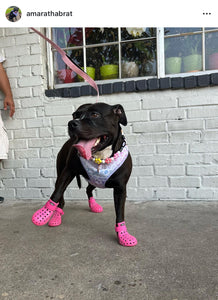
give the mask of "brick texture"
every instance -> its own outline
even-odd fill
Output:
[[[123,128],[133,159],[133,171],[128,186],[128,200],[142,201],[155,200],[217,200],[218,196],[218,88],[215,84],[217,79],[215,75],[211,77],[211,81],[214,86],[206,87],[206,82],[210,82],[209,75],[196,79],[200,88],[191,88],[197,84],[194,76],[184,79],[163,79],[159,82],[155,79],[150,80],[146,83],[142,80],[135,85],[134,80],[125,84],[117,82],[107,85],[101,92],[100,101],[112,104],[121,103],[126,111],[128,121],[128,126]],[[80,105],[86,103],[95,103],[96,96],[87,96],[90,92],[90,87],[81,87],[79,99],[72,88],[68,93],[59,92],[65,97],[71,94],[71,98],[47,97],[45,93],[47,86],[47,77],[45,65],[45,50],[44,43],[37,35],[27,28],[4,29],[0,30],[0,44],[6,56],[5,67],[11,83],[16,107],[16,112],[12,120],[7,112],[3,111],[2,96],[0,92],[0,104],[1,112],[8,134],[10,142],[9,159],[0,163],[0,195],[10,199],[24,199],[47,200],[53,190],[56,178],[56,156],[64,142],[68,139],[67,130],[67,122],[72,119],[72,112]],[[82,189],[78,190],[76,182],[71,183],[65,195],[68,200],[86,199],[86,182],[82,178]],[[111,190],[102,190],[96,189],[95,196],[100,199],[111,199],[113,195]],[[161,90],[155,90],[160,85]]]

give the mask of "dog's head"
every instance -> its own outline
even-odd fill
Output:
[[[112,106],[104,103],[97,103],[95,104],[85,104],[79,107],[73,114],[73,120],[68,123],[68,128],[69,134],[75,146],[83,157],[87,159],[91,158],[92,154],[103,150],[109,146],[115,144],[121,131],[120,124],[127,126],[127,119],[123,108],[120,104]]]

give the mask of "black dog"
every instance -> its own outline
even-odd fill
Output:
[[[126,197],[126,186],[132,170],[132,160],[125,141],[120,124],[127,126],[127,120],[123,107],[119,105],[112,106],[104,103],[97,103],[95,104],[86,104],[79,107],[73,114],[73,119],[68,124],[68,128],[70,139],[64,144],[57,157],[57,180],[55,185],[55,189],[49,201],[39,210],[34,214],[32,219],[33,223],[39,226],[45,224],[49,221],[49,226],[57,226],[61,224],[61,215],[63,214],[64,200],[63,195],[67,187],[74,178],[77,177],[78,186],[81,187],[80,174],[90,183],[86,190],[91,211],[100,213],[103,209],[95,200],[92,193],[95,187],[106,188],[114,188],[114,199],[116,215],[116,223],[115,230],[117,233],[119,243],[124,246],[135,246],[137,242],[136,238],[130,235],[127,231],[124,220],[124,209]]]

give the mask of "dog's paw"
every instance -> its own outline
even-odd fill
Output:
[[[96,202],[94,198],[95,197],[91,197],[90,199],[89,197],[89,206],[91,211],[95,213],[101,213],[103,211],[103,207]]]
[[[50,199],[45,205],[34,213],[32,217],[32,221],[35,225],[40,226],[42,226],[48,223],[48,222],[52,216],[58,205],[59,204],[54,202]]]
[[[50,220],[49,221],[48,226],[53,227],[60,226],[62,222],[62,218],[61,218],[64,213],[62,209],[58,207],[57,207],[52,216]]]
[[[132,247],[137,245],[137,239],[133,236],[129,234],[126,227],[125,222],[119,222],[121,223],[117,223],[116,227],[115,225],[115,230],[117,233],[118,241],[120,245],[128,247]]]

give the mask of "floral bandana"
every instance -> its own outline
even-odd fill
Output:
[[[112,173],[113,175],[117,169],[123,164],[127,157],[129,152],[127,146],[125,146],[118,156],[108,164],[107,163],[99,165],[91,159],[90,160],[86,160],[86,159],[80,156],[80,160],[89,177],[87,180],[90,184],[96,187],[103,188],[105,188],[105,184],[107,180],[111,177]]]

